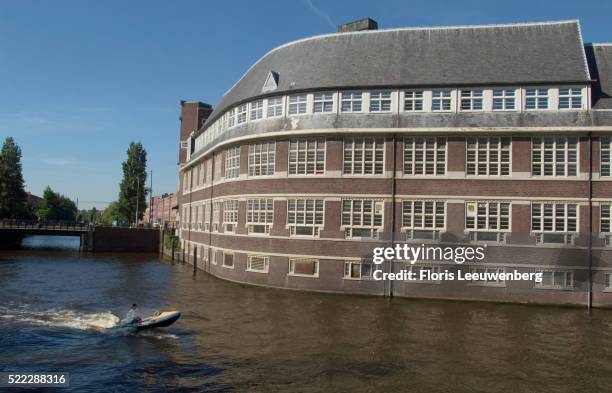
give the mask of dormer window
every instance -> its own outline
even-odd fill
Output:
[[[478,111],[483,110],[483,90],[480,89],[476,90],[461,90],[461,104],[460,109],[463,111]]]
[[[559,91],[559,109],[582,109],[582,88],[560,88]]]
[[[529,110],[548,109],[549,95],[547,88],[526,88],[525,110]]]

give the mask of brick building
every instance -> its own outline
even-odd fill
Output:
[[[611,209],[612,205],[611,149],[612,145],[612,44],[584,44],[578,21],[500,25],[378,30],[374,20],[340,26],[338,33],[302,39],[277,47],[263,56],[227,92],[216,107],[197,102],[181,102],[179,197],[180,236],[187,260],[215,276],[244,283],[300,289],[388,295],[577,304],[612,305]],[[373,280],[372,247],[401,243],[433,245],[487,245],[485,262],[461,264],[462,270],[542,272],[543,283],[521,281],[423,282],[395,282]],[[413,266],[397,262],[384,263],[383,270],[424,269],[436,272],[457,270],[455,262],[422,261]]]
[[[142,223],[146,224],[150,223],[155,226],[175,226],[177,222],[177,208],[178,204],[176,193],[167,194],[151,197],[151,206],[147,207],[144,213]]]

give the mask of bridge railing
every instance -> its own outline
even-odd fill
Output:
[[[41,230],[86,231],[93,226],[92,224],[84,222],[66,221],[53,220],[47,221],[13,219],[0,219],[0,229],[30,229]]]

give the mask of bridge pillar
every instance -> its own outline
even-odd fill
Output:
[[[80,246],[79,250],[83,252],[85,251],[89,251],[88,236],[88,234],[86,233],[82,233],[80,236]]]

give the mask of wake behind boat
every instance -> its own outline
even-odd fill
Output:
[[[161,327],[166,327],[171,325],[179,319],[181,315],[179,311],[165,311],[143,319],[139,321],[135,321],[130,323],[125,324],[124,326],[133,328],[137,331]]]

